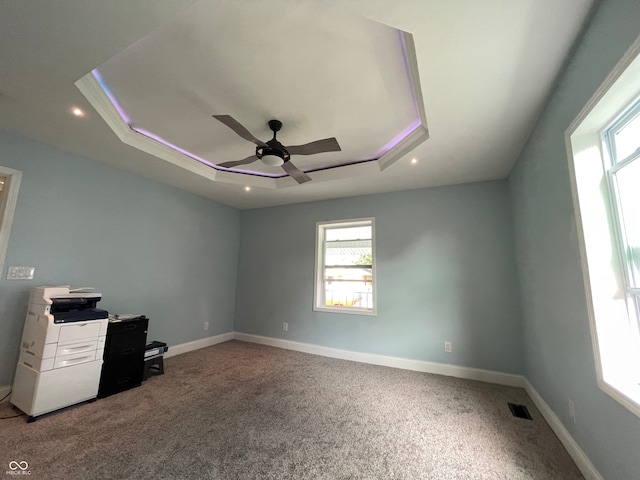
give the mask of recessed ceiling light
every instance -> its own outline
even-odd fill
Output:
[[[249,186],[245,186],[245,191],[247,191],[247,192],[251,190],[251,187]]]
[[[412,158],[411,163],[412,164],[417,164],[418,162],[419,161],[415,158]]]
[[[85,115],[84,111],[77,107],[73,107],[71,111],[73,115],[77,116],[78,117],[84,117]]]

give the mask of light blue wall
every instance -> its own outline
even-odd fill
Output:
[[[243,211],[235,327],[236,331],[350,350],[468,366],[522,374],[521,331],[508,185],[502,181],[392,193],[253,210]],[[375,216],[378,299],[378,317],[312,312],[316,222]],[[453,342],[453,354],[444,354],[443,343],[446,339]],[[282,330],[282,322],[290,323],[288,333]]]
[[[16,135],[0,131],[0,165],[23,171],[22,180],[5,265],[0,277],[0,386],[9,385],[13,378],[30,289],[35,286],[66,284],[95,287],[104,297],[99,306],[115,313],[146,314],[150,319],[148,338],[177,344],[233,330],[234,308],[240,226],[240,214],[237,210],[48,146]],[[8,265],[36,266],[35,277],[33,281],[11,281],[5,279]],[[203,329],[204,320],[210,322],[209,332]]]
[[[564,140],[564,132],[640,32],[640,3],[636,0],[615,0],[602,3],[569,65],[510,177],[519,275],[522,288],[526,369],[526,376],[555,412],[601,473],[608,480],[626,480],[640,478],[640,419],[599,390],[596,383],[595,367],[588,322]],[[577,421],[576,425],[569,419],[568,398],[575,402]]]

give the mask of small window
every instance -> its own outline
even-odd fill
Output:
[[[316,264],[314,310],[371,315],[375,315],[375,275],[374,218],[367,219],[347,220],[336,222],[321,222],[317,223],[316,242]]]

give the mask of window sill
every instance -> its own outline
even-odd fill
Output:
[[[639,416],[640,416],[640,385],[627,382],[614,384],[598,379],[599,388],[629,410]]]
[[[365,309],[350,307],[332,307],[314,306],[313,310],[319,312],[332,313],[345,314],[365,316],[377,316],[375,309]]]

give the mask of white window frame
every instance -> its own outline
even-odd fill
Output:
[[[376,316],[377,314],[377,297],[376,293],[377,289],[376,272],[375,225],[375,219],[372,217],[332,221],[316,222],[316,246],[314,280],[314,297],[313,310],[321,312],[342,313],[346,314]],[[333,228],[339,228],[363,226],[368,226],[371,225],[372,275],[372,299],[373,307],[371,308],[336,306],[329,306],[325,304],[324,271],[325,271],[324,252],[325,230]]]
[[[640,417],[640,337],[636,315],[629,294],[625,255],[621,241],[621,232],[611,174],[611,157],[602,135],[625,115],[640,96],[640,36],[632,46],[565,132],[570,177],[587,306],[595,362],[597,382],[600,389],[636,415]]]
[[[620,117],[601,133],[603,145],[603,159],[607,173],[607,185],[612,211],[614,215],[614,228],[619,254],[619,259],[629,306],[629,317],[635,331],[635,335],[640,335],[639,325],[640,315],[640,288],[632,287],[632,268],[630,264],[631,260],[627,252],[628,249],[625,232],[624,218],[619,194],[615,178],[618,171],[632,163],[640,162],[640,139],[638,139],[636,150],[625,158],[619,158],[616,150],[615,139],[616,133],[620,131],[632,120],[640,114],[640,97],[636,97],[632,106],[622,111]],[[640,208],[634,213],[640,215]]]

